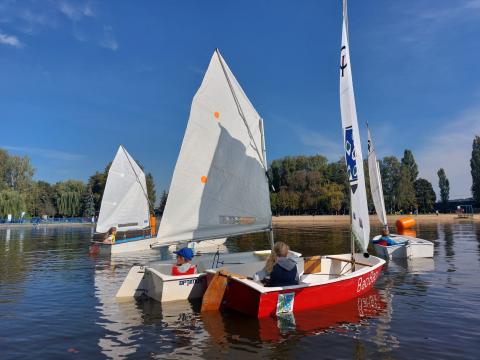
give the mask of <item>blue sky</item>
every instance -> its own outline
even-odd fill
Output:
[[[0,146],[15,154],[30,156],[36,169],[36,178],[53,182],[72,178],[84,180],[111,161],[120,143],[154,175],[158,189],[168,188],[188,117],[192,98],[200,84],[214,48],[218,47],[257,110],[265,119],[268,160],[290,155],[321,153],[334,161],[342,155],[342,136],[339,109],[338,70],[341,33],[341,0],[284,1],[278,0],[211,1],[181,0],[144,1],[0,0]],[[479,70],[480,0],[349,0],[351,58],[360,126],[368,119],[379,155],[402,155],[404,148],[412,149],[422,175],[437,185],[437,169],[444,166],[451,185],[451,197],[469,196],[471,183],[469,160],[474,134],[480,134],[480,74]],[[364,149],[367,137],[363,134]]]

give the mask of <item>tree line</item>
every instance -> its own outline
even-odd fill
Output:
[[[102,172],[97,171],[85,182],[78,180],[71,180],[61,181],[53,184],[43,181],[32,180],[35,172],[28,156],[12,156],[5,149],[0,149],[0,218],[5,218],[9,213],[15,218],[19,218],[23,215],[27,217],[39,217],[45,215],[51,217],[91,217],[98,214],[111,162]],[[149,172],[146,176],[147,192],[151,204],[155,204],[156,194],[153,176]]]
[[[78,180],[68,180],[51,184],[46,181],[33,181],[34,170],[28,157],[12,156],[6,150],[0,149],[0,218],[4,218],[9,214],[18,218],[24,213],[28,216],[90,217],[98,214],[111,162],[103,171],[98,171],[91,175],[86,183]],[[322,154],[314,156],[290,156],[272,161],[268,172],[271,183],[271,200],[272,212],[277,215],[300,214],[349,214],[349,184],[344,159],[330,162]],[[406,149],[401,160],[394,156],[387,156],[379,161],[386,209],[388,213],[417,211],[421,213],[428,213],[434,211],[437,198],[432,185],[428,180],[418,177],[418,168],[412,152]],[[472,194],[475,205],[480,208],[480,136],[475,136],[472,146],[471,160]],[[440,207],[446,210],[449,199],[450,183],[443,168],[437,171],[440,194]],[[152,206],[156,201],[156,193],[153,176],[149,172],[146,176],[148,198]],[[364,163],[369,211],[374,211],[368,176],[368,164],[365,159]],[[155,213],[161,216],[167,199],[168,193],[164,190]]]
[[[329,162],[323,155],[309,156],[288,157],[272,161],[268,172],[272,187],[271,192],[271,200],[272,212],[277,215],[300,214],[349,214],[349,187],[344,158],[334,162]],[[379,161],[386,209],[388,213],[409,212],[429,213],[434,211],[437,199],[432,185],[428,180],[418,177],[418,167],[411,150],[406,149],[401,160],[394,156],[387,156]],[[471,163],[472,185],[472,194],[476,206],[480,206],[480,137],[476,136],[473,142]],[[440,194],[440,209],[446,210],[448,206],[450,186],[445,170],[442,168],[437,171]],[[370,192],[368,163],[366,159],[364,163],[369,211],[374,212],[374,207]]]

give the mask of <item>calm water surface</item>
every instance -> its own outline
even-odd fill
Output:
[[[480,353],[480,224],[459,222],[451,224],[426,224],[419,227],[417,235],[435,242],[435,258],[431,260],[390,263],[373,291],[359,299],[330,308],[296,314],[292,317],[260,320],[250,319],[233,312],[200,315],[198,303],[181,302],[163,305],[152,301],[117,303],[114,295],[132,264],[158,260],[158,255],[148,252],[128,257],[105,258],[88,256],[88,244],[93,234],[92,227],[72,227],[0,228],[0,350],[2,359],[36,358],[41,359],[75,359],[213,358],[352,358],[411,359],[438,358],[479,359]],[[288,242],[293,249],[308,255],[348,252],[349,230],[347,226],[308,225],[293,227],[279,227],[275,229],[276,239]],[[230,252],[268,248],[268,240],[262,234],[229,240],[226,245]]]

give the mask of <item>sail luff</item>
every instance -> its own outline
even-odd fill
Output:
[[[368,164],[370,183],[370,188],[372,197],[377,215],[379,220],[383,226],[387,226],[387,218],[385,209],[381,175],[379,166],[379,162],[377,160],[375,149],[371,135],[370,129],[367,124],[368,140]]]
[[[347,27],[347,19],[346,2],[344,2],[342,30],[342,42],[340,60],[340,102],[345,151],[345,157],[350,186],[352,230],[353,235],[363,252],[367,251],[369,241],[370,231],[369,217],[364,174],[361,146],[353,86]]]

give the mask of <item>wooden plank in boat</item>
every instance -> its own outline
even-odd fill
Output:
[[[247,277],[222,270],[216,272],[207,289],[203,297],[202,303],[201,312],[212,311],[218,311],[221,305],[225,292],[228,283],[228,279],[232,277],[242,279],[246,279]]]
[[[373,265],[368,263],[364,263],[356,260],[354,261],[353,261],[350,259],[340,258],[329,256],[326,257],[326,258],[331,260],[335,260],[347,262],[351,263],[353,262],[360,265],[372,267]]]

